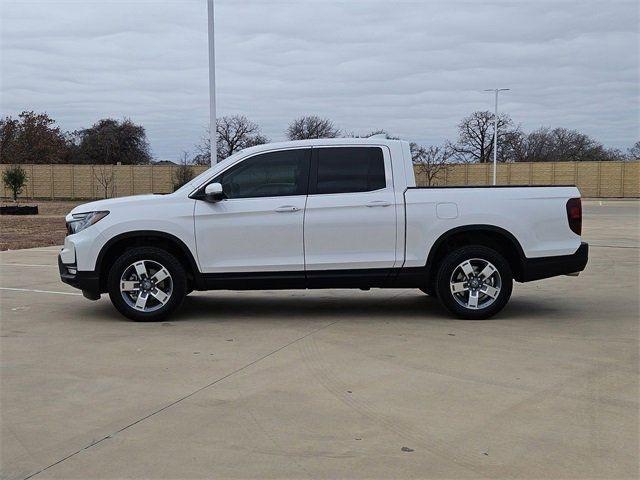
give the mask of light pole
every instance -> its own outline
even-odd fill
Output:
[[[215,50],[214,27],[214,0],[207,0],[208,12],[208,42],[209,64],[209,85],[210,107],[210,162],[212,166],[217,162],[216,153],[217,142],[216,115],[215,80]]]
[[[498,96],[499,92],[503,91],[507,91],[511,89],[505,88],[497,89],[487,89],[483,91],[490,91],[495,92],[495,100],[494,123],[494,135],[493,158],[493,185],[496,185],[497,181],[497,149],[498,127]]]

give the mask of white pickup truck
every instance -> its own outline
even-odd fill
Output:
[[[582,271],[587,263],[589,245],[581,242],[581,196],[576,186],[445,187],[417,188],[408,142],[376,139],[321,139],[259,145],[242,151],[222,161],[171,194],[137,196],[96,201],[76,207],[66,218],[68,234],[59,256],[61,280],[82,290],[86,298],[96,300],[107,291],[116,309],[132,320],[160,320],[177,309],[187,294],[194,290],[308,289],[321,288],[415,288],[436,296],[451,313],[466,319],[485,319],[502,310],[511,295],[513,280],[523,282]]]

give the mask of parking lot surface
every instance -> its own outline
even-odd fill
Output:
[[[56,478],[638,478],[639,342],[639,233],[637,201],[585,201],[585,240],[591,243],[590,262],[580,278],[562,277],[516,286],[510,303],[498,317],[484,321],[452,320],[436,301],[416,290],[240,292],[193,292],[177,315],[164,323],[133,323],[117,315],[106,296],[92,303],[59,281],[54,247],[0,253],[1,477],[5,479]]]

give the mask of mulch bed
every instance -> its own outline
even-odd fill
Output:
[[[4,205],[0,207],[0,215],[38,215],[38,206],[24,205]]]
[[[29,201],[30,205],[39,205],[39,215],[0,215],[0,250],[9,250],[58,245],[62,245],[66,234],[65,215],[80,202],[40,201]]]

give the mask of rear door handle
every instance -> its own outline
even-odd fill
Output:
[[[300,209],[298,207],[290,205],[284,205],[286,206],[281,206],[275,209],[276,212],[284,213],[289,212],[296,212]]]
[[[386,207],[391,205],[391,203],[387,201],[382,200],[378,200],[376,201],[372,201],[366,204],[367,207]]]

